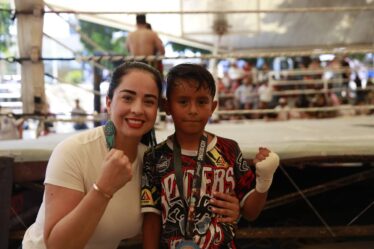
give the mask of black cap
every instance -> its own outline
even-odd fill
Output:
[[[146,18],[145,14],[137,14],[136,17],[136,23],[139,24],[146,24]]]

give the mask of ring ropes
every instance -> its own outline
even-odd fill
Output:
[[[194,10],[172,11],[88,11],[58,10],[51,10],[51,11],[39,9],[22,11],[18,11],[10,9],[0,9],[0,11],[7,11],[11,12],[15,16],[22,14],[29,14],[38,15],[54,13],[55,14],[87,14],[98,15],[103,14],[118,15],[135,15],[141,13],[148,15],[155,14],[165,14],[170,15],[174,14],[183,15],[211,14],[241,14],[272,13],[318,13],[341,12],[346,12],[369,11],[374,11],[374,6],[350,6],[346,7],[336,6],[331,7],[317,7],[295,8],[269,9],[257,9],[235,10],[213,10],[209,11],[205,10]]]
[[[298,13],[303,12],[328,12],[335,11],[333,12],[348,11],[373,11],[374,7],[368,6],[370,7],[353,7],[311,8],[286,9],[260,10],[243,10],[209,11],[171,11],[149,12],[145,14],[206,14],[249,13],[277,13],[294,12]],[[154,56],[121,56],[103,55],[105,56],[78,57],[78,60],[85,61],[115,60],[144,60],[142,59],[151,60],[174,59],[176,57]],[[13,19],[18,14],[32,14],[37,15],[47,13],[60,13],[83,14],[139,14],[136,12],[92,12],[60,11],[52,11],[36,10],[32,11],[14,11]],[[327,224],[307,198],[298,187],[294,184],[303,198],[317,215],[332,237],[336,237],[335,236],[328,224]],[[206,59],[241,58],[246,57],[242,55],[230,55],[232,56],[226,55],[208,55],[199,56],[199,58]],[[5,61],[11,62],[16,61],[21,62],[24,60],[28,60],[31,58],[22,58],[8,57]],[[52,60],[56,59],[61,60],[74,60],[77,58],[39,58],[43,60]],[[305,55],[307,54],[300,52],[287,52],[294,56],[299,55]],[[256,54],[250,53],[251,57],[265,57],[263,53]],[[373,50],[371,49],[363,49],[368,52]],[[188,56],[184,57],[189,59],[194,57]],[[311,54],[309,50],[307,56]],[[322,109],[320,108],[311,108],[314,109]],[[290,177],[291,184],[293,181]],[[4,9],[0,9],[0,11],[4,11]],[[306,109],[304,108],[296,108],[299,109]],[[282,171],[285,170],[281,167]],[[319,51],[321,55],[322,51]],[[0,58],[1,61],[4,58]]]
[[[114,54],[108,55],[102,55],[82,56],[78,55],[73,57],[42,57],[38,58],[39,60],[52,61],[58,60],[65,61],[71,61],[75,60],[87,62],[114,61],[124,61],[145,60],[150,61],[159,60],[192,59],[203,59],[201,60],[218,59],[222,60],[225,59],[239,59],[246,58],[269,57],[287,56],[291,57],[304,56],[310,56],[326,54],[345,54],[366,53],[370,53],[374,52],[374,47],[370,48],[348,48],[339,52],[332,49],[324,49],[326,50],[319,49],[315,51],[289,51],[267,52],[234,53],[224,53],[216,55],[210,54],[204,54],[191,56],[189,55],[167,56],[158,55],[140,56]],[[15,62],[32,61],[32,57],[0,57],[0,60],[6,61],[10,63]]]
[[[154,55],[148,56],[134,56],[112,55],[88,56],[81,56],[77,53],[52,37],[44,33],[45,36],[53,40],[73,53],[76,57],[64,58],[51,58],[47,57],[33,58],[28,57],[18,58],[14,57],[0,58],[0,60],[4,60],[11,63],[16,62],[42,60],[50,61],[55,60],[69,61],[73,60],[91,62],[97,67],[111,71],[98,63],[103,60],[112,61],[122,61],[145,60],[151,61],[156,60],[181,59],[216,59],[237,58],[260,57],[268,56],[273,57],[272,54],[280,54],[279,52],[275,53],[262,52],[251,53],[210,55],[190,56],[176,56],[170,57]],[[281,85],[320,84],[343,83],[340,79],[332,79],[323,81],[319,80],[281,81],[272,80],[271,85]],[[340,88],[331,89],[313,90],[313,89],[277,91],[273,91],[273,95],[311,94],[320,93],[337,92],[341,90]],[[60,14],[64,13],[81,14],[85,12],[67,11],[56,11],[54,10],[48,11],[37,9],[31,11],[19,11],[14,14],[30,14],[37,15],[43,13],[54,13],[62,18]],[[219,113],[227,114],[250,113],[265,113],[279,112],[272,109],[265,110],[254,110],[216,111]],[[316,74],[330,70],[286,70],[278,73],[289,75],[296,75],[302,72],[310,74]],[[302,111],[328,111],[335,110],[339,107],[320,107],[316,108],[291,108]],[[351,8],[347,7],[343,7],[338,10],[333,8],[336,11],[369,11],[374,10],[374,7],[357,7]],[[292,10],[298,12],[307,10],[309,11],[324,12],[331,8],[301,8]],[[190,12],[174,12],[180,14],[184,13],[195,14],[200,14],[217,13],[223,11],[194,11]],[[310,55],[310,52],[290,51],[281,53],[297,55]],[[372,110],[370,105],[364,108],[363,106],[357,107],[345,107],[342,109],[361,109]],[[101,50],[104,50],[88,37],[85,36],[87,41],[95,47]],[[369,52],[373,49],[361,48],[357,48],[349,51],[364,51]],[[173,12],[147,12],[147,14],[169,14]],[[79,28],[67,21],[69,25],[82,35]],[[225,11],[225,13],[249,13],[244,10],[242,11]],[[323,54],[328,53],[328,51],[318,50],[312,54]],[[105,12],[107,14],[124,13],[122,12]],[[99,14],[103,12],[86,12],[90,14]],[[126,14],[137,14],[137,12],[126,12]],[[101,95],[97,91],[93,91],[94,95]],[[340,73],[345,69],[333,70]],[[0,9],[0,11],[11,11],[13,10]],[[288,11],[292,9],[287,10],[283,9],[279,12]],[[358,92],[364,88],[357,88]],[[67,121],[59,119],[54,121]],[[230,95],[223,96],[221,97],[230,97]],[[45,74],[50,77],[54,77],[48,74]],[[48,8],[52,9],[48,4]],[[259,94],[252,94],[257,96]]]
[[[360,106],[345,106],[323,107],[295,108],[290,108],[290,111],[315,112],[318,111],[327,111],[325,112],[344,110],[365,111],[369,111],[373,109],[373,105],[362,105]],[[273,91],[272,94],[276,96],[300,94],[312,94],[336,92],[348,89],[344,88],[333,88],[331,89],[301,89],[293,90]],[[331,79],[329,80],[299,80],[277,81],[272,82],[271,85],[303,85],[333,83],[342,83],[342,79]],[[272,109],[262,109],[260,110],[220,110],[215,112],[218,114],[245,114],[268,113],[276,113],[280,111]],[[133,60],[135,58],[145,58],[145,56],[121,56],[106,55],[102,56],[85,57],[94,59],[93,62],[100,61],[101,59],[106,60],[120,60],[121,58],[125,58]],[[305,72],[309,72],[311,71],[299,70],[287,70],[284,74],[295,75]],[[313,70],[312,73],[327,71],[332,72],[342,72],[342,70]],[[373,90],[373,87],[368,87],[364,88],[360,87],[354,90],[357,91],[362,91]],[[220,94],[220,97],[227,97],[232,98],[234,94]],[[48,119],[48,121],[60,121],[64,122],[68,120],[64,119]],[[15,59],[13,60],[6,60],[9,62],[22,61],[22,59]],[[96,95],[102,95],[96,91],[91,91]],[[257,97],[259,93],[253,93],[251,96]],[[49,74],[44,74],[47,76],[55,78],[55,77]],[[75,57],[68,60],[74,60],[80,57]],[[38,116],[38,114],[24,114],[29,115]],[[192,58],[190,57],[174,57],[177,58]],[[48,60],[48,58],[39,58],[42,60]],[[51,58],[54,60],[58,60],[60,58]],[[44,113],[39,116],[45,117]],[[152,59],[157,56],[151,56]],[[82,61],[91,61],[83,59]],[[280,71],[281,75],[284,71]],[[160,113],[161,115],[165,115],[164,113]],[[29,61],[29,58],[25,59]],[[97,121],[96,119],[91,121]],[[104,69],[108,68],[102,67]]]

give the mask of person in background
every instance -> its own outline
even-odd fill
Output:
[[[57,118],[55,114],[51,112],[50,107],[49,101],[46,101],[46,102],[43,107],[42,112],[42,116],[39,122],[37,129],[37,137],[42,136],[46,136],[50,134],[51,133],[55,132],[54,128],[54,126],[55,128],[53,119]]]
[[[288,107],[288,102],[286,98],[284,97],[280,97],[282,98],[279,98],[278,104],[275,108],[275,109],[277,112],[277,120],[283,121],[291,119],[290,118],[290,112],[291,110],[289,106]]]
[[[131,55],[136,56],[164,55],[165,53],[164,45],[156,32],[149,28],[147,28],[146,16],[143,14],[138,14],[136,17],[136,27],[137,27],[135,31],[129,33],[128,38],[127,36],[126,46]],[[145,59],[141,61],[147,63],[148,63],[157,68],[157,61],[149,61]]]
[[[10,112],[9,112],[0,106],[0,140],[7,140],[22,139],[22,135],[24,119],[22,118],[16,119],[14,115]]]
[[[154,62],[152,62],[152,66],[153,66],[157,69],[158,69],[161,74],[163,75],[163,65],[162,60],[157,60]],[[146,27],[147,29],[152,30],[152,27],[150,23],[146,23]],[[158,53],[158,52],[156,49],[154,52],[154,55],[157,55]]]
[[[223,200],[234,202],[234,196],[224,197],[219,191],[227,194],[232,193],[240,200],[242,215],[250,220],[254,220],[260,213],[265,205],[267,194],[272,182],[273,175],[279,164],[279,157],[265,148],[260,148],[254,160],[256,167],[256,175],[244,159],[237,143],[233,140],[221,137],[206,131],[205,127],[218,103],[214,99],[216,88],[213,76],[202,66],[195,64],[179,64],[168,72],[166,96],[167,96],[166,113],[172,116],[175,128],[175,132],[153,150],[149,150],[144,157],[141,204],[144,215],[143,230],[143,244],[145,249],[158,248],[160,243],[161,248],[235,248],[234,239],[236,231],[236,222],[229,214],[229,210],[220,210],[216,205]]]
[[[238,109],[243,110],[250,110],[256,108],[257,96],[257,90],[253,83],[251,75],[243,79],[241,85],[235,90],[234,95],[235,102]],[[244,117],[248,118],[252,118],[256,117],[256,114],[245,114]]]
[[[268,80],[263,80],[265,81],[260,82],[260,85],[258,89],[259,101],[259,109],[270,109],[271,107],[271,103],[273,99],[273,90],[272,86],[269,86],[269,84]],[[260,118],[267,117],[269,116],[266,114],[260,114]]]
[[[77,120],[74,124],[73,126],[75,130],[83,130],[88,128],[88,127],[85,121],[86,119],[87,114],[85,110],[81,107],[79,99],[75,99],[75,107],[72,109],[71,114],[72,118],[76,120]]]

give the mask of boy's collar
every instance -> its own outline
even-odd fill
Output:
[[[212,149],[213,149],[217,142],[217,136],[211,133],[206,133],[207,135],[209,134],[212,138],[210,142],[208,144],[207,151],[209,151]],[[183,155],[192,156],[197,156],[197,150],[186,150],[182,148],[181,151],[181,152]],[[168,137],[166,142],[168,147],[172,150],[173,150],[173,138],[174,134]]]

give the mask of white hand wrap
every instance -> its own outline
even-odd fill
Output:
[[[272,183],[274,173],[277,168],[279,164],[279,157],[276,153],[270,152],[268,157],[267,157],[263,160],[257,163],[256,164],[256,191],[260,193],[264,193],[268,191]]]

